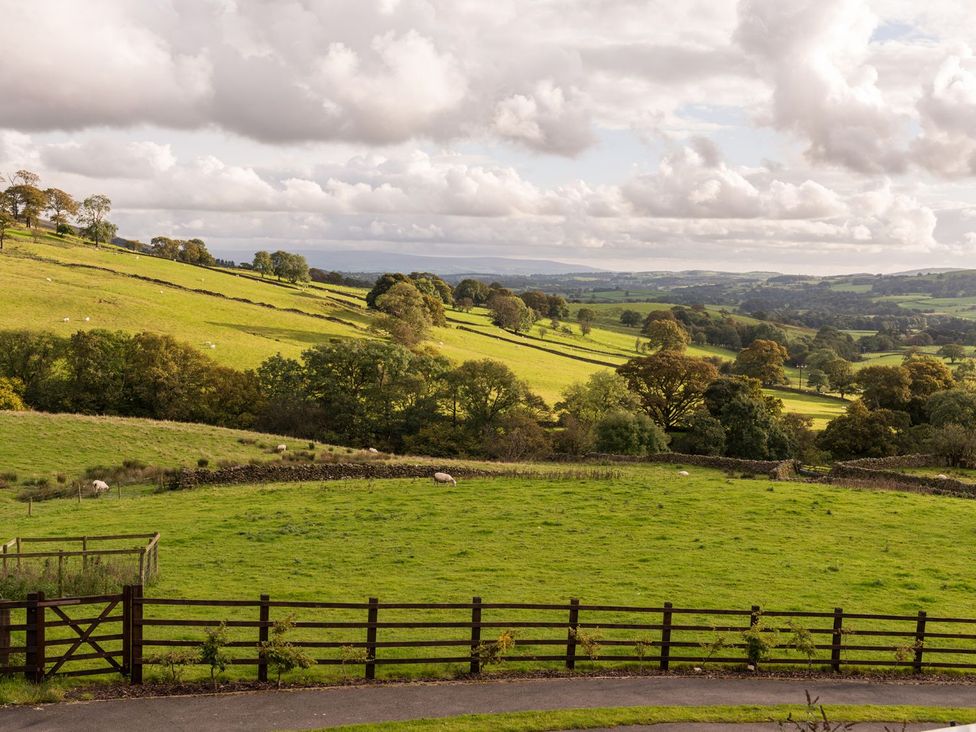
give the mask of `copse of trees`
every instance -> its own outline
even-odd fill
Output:
[[[151,239],[149,253],[154,256],[195,265],[214,266],[217,262],[207,249],[205,242],[197,238],[186,240],[174,239],[164,236],[157,236]]]
[[[24,168],[4,178],[0,175],[0,183],[5,182],[9,184],[0,194],[0,249],[6,236],[6,229],[18,221],[37,236],[42,214],[46,213],[57,234],[61,236],[74,233],[68,221],[75,220],[79,225],[79,234],[95,243],[96,247],[115,238],[118,228],[107,219],[111,209],[111,201],[106,195],[98,194],[89,196],[79,203],[72,195],[58,188],[40,189],[40,176]]]

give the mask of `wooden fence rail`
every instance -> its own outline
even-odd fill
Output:
[[[585,604],[574,598],[567,603],[492,603],[475,596],[470,603],[385,603],[374,597],[365,602],[279,601],[264,595],[252,600],[147,598],[141,585],[133,585],[117,595],[48,599],[38,592],[22,602],[0,602],[0,675],[21,674],[33,681],[64,675],[122,674],[141,684],[145,666],[163,662],[168,651],[200,648],[204,628],[227,627],[230,665],[255,667],[258,681],[268,680],[269,662],[259,651],[277,622],[289,620],[288,643],[311,654],[315,665],[361,668],[366,679],[374,679],[379,666],[414,665],[451,666],[453,671],[479,674],[492,664],[561,665],[571,671],[580,663],[626,663],[668,671],[676,664],[715,665],[805,666],[840,671],[845,667],[899,667],[918,673],[938,669],[975,670],[976,619],[909,614],[880,614],[831,611],[780,611],[751,608],[731,609]],[[181,662],[198,662],[192,653]]]
[[[87,567],[90,559],[130,555],[138,555],[138,571],[133,577],[143,584],[158,575],[160,533],[149,533],[81,536],[69,537],[16,537],[0,545],[0,571],[5,577],[8,573],[21,569],[23,560],[58,559],[58,578],[63,577],[66,560],[75,557],[81,557],[83,567]],[[39,544],[49,543],[69,544],[79,544],[80,548],[67,550],[25,551],[23,546],[30,543]],[[143,540],[143,545],[134,547],[101,549],[96,547],[99,541]]]

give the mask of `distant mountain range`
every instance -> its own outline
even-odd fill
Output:
[[[303,253],[310,266],[326,270],[350,273],[370,273],[428,271],[441,275],[477,274],[518,275],[552,275],[582,272],[599,272],[606,271],[592,267],[549,260],[496,257],[461,257],[417,255],[376,251],[308,251]],[[221,251],[218,256],[239,261],[251,261],[254,252],[240,251]]]

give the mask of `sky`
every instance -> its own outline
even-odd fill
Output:
[[[764,270],[811,273],[886,272],[925,267],[976,267],[976,31],[969,0],[397,0],[0,0],[4,39],[0,61],[0,175],[26,168],[79,197],[101,192],[113,199],[112,219],[125,237],[147,241],[157,235],[204,239],[213,252],[282,248],[303,253],[364,249],[412,254],[541,258],[624,271],[691,269]]]

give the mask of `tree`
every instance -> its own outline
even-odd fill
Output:
[[[18,379],[0,376],[0,410],[20,411],[24,411],[28,408],[23,400],[24,386],[23,382]]]
[[[966,350],[962,345],[956,344],[946,344],[938,350],[937,355],[949,359],[951,364],[955,364],[959,360],[965,358],[966,354]]]
[[[517,332],[530,330],[535,318],[534,311],[527,307],[521,299],[515,296],[495,295],[489,301],[488,306],[492,316],[492,323],[503,328]]]
[[[538,317],[549,316],[549,302],[546,294],[540,291],[528,291],[523,293],[519,296],[526,306],[534,310]]]
[[[494,427],[501,416],[521,405],[527,392],[526,386],[520,381],[506,364],[489,359],[467,361],[455,370],[451,377],[457,409],[463,416],[468,426],[476,431]]]
[[[274,265],[270,253],[263,250],[255,253],[252,264],[252,268],[260,273],[262,278],[264,278],[269,275],[274,274]]]
[[[823,367],[831,390],[839,393],[842,398],[847,394],[851,393],[855,389],[856,381],[856,375],[851,363],[841,358],[834,358],[826,363]]]
[[[455,306],[457,310],[464,312],[469,312],[474,308],[475,304],[473,299],[469,297],[463,297],[455,299]]]
[[[676,320],[657,320],[649,323],[643,331],[648,338],[648,345],[659,350],[675,351],[680,352],[685,350],[691,339],[687,331]]]
[[[213,266],[216,262],[214,258],[209,252],[204,242],[198,238],[194,238],[180,243],[179,260],[190,264],[206,266]]]
[[[856,382],[861,388],[861,397],[865,405],[870,409],[884,409],[900,411],[906,408],[911,397],[909,372],[901,366],[869,366],[862,369],[857,373]]]
[[[95,242],[97,247],[99,242],[108,242],[112,240],[117,236],[118,230],[116,225],[108,221],[102,221],[95,224],[84,227],[78,232],[81,236]]]
[[[180,254],[180,241],[164,236],[157,236],[150,239],[151,253],[155,256],[171,260],[177,260]]]
[[[699,409],[690,415],[686,420],[681,431],[671,433],[671,450],[681,453],[703,455],[722,455],[725,450],[725,431],[721,422],[710,415],[706,409]]]
[[[561,401],[556,404],[556,409],[560,411],[560,422],[563,426],[566,438],[564,446],[571,452],[584,453],[592,450],[594,441],[593,426],[609,412],[637,412],[640,408],[640,404],[636,396],[628,387],[627,381],[617,373],[610,371],[597,371],[584,382],[578,382],[571,385],[564,390]]]
[[[112,204],[110,199],[105,195],[98,194],[87,197],[83,201],[78,215],[78,219],[87,235],[93,240],[97,248],[102,240],[102,236],[107,232],[102,225],[111,209]]]
[[[0,250],[3,250],[4,245],[8,230],[12,228],[14,223],[13,217],[4,211],[0,210]]]
[[[788,356],[788,352],[786,348],[775,341],[763,339],[757,339],[739,353],[735,361],[734,368],[736,373],[756,379],[765,386],[785,383],[786,379],[783,365]]]
[[[948,464],[953,467],[969,467],[976,463],[976,435],[971,428],[956,424],[949,423],[936,430],[928,442],[928,449],[933,453],[945,459]]]
[[[29,229],[36,229],[41,213],[46,207],[47,200],[44,192],[33,185],[23,184],[11,187],[8,191],[15,199],[19,206],[19,215]]]
[[[636,311],[628,309],[624,309],[620,316],[620,322],[624,325],[630,327],[635,327],[640,324],[642,319],[640,313]]]
[[[546,457],[552,452],[552,446],[547,434],[530,412],[523,409],[514,409],[501,417],[494,429],[485,438],[487,454],[491,457],[507,461],[516,461],[536,459]]]
[[[970,429],[976,429],[976,393],[968,389],[955,388],[936,392],[929,397],[926,403],[926,410],[930,423],[936,427],[943,427],[950,424],[955,424]]]
[[[377,309],[386,314],[380,321],[380,327],[390,333],[393,341],[408,347],[416,346],[427,336],[432,324],[424,297],[414,285],[408,282],[399,282],[377,299],[376,304]]]
[[[599,452],[629,455],[644,455],[667,451],[668,439],[664,431],[645,414],[637,414],[626,411],[614,411],[606,414],[594,425],[595,449]]]
[[[818,393],[822,392],[824,388],[828,386],[829,381],[826,373],[818,369],[811,369],[807,375],[807,383],[808,387],[815,389]]]
[[[56,231],[60,231],[63,226],[68,226],[70,220],[77,216],[81,205],[69,194],[60,189],[54,188],[47,188],[45,192],[46,209],[49,213],[49,219],[55,226]]]
[[[270,257],[273,267],[273,272],[279,280],[284,279],[293,284],[300,282],[308,282],[310,278],[308,265],[304,256],[279,250],[270,255]]]
[[[465,279],[458,284],[454,291],[454,295],[455,299],[462,298],[468,298],[476,305],[484,305],[487,301],[491,293],[490,288],[485,283],[472,279]]]
[[[767,460],[787,458],[790,452],[789,439],[779,422],[782,406],[780,400],[763,395],[760,382],[754,378],[741,377],[722,377],[713,381],[704,392],[704,404],[709,413],[722,424],[725,434],[725,454],[736,458]]]
[[[899,454],[905,431],[910,427],[910,418],[906,413],[883,408],[870,410],[862,401],[858,400],[851,403],[845,414],[830,421],[817,439],[817,446],[826,451],[836,460],[866,457],[884,457]]]
[[[629,387],[637,396],[645,412],[658,424],[669,431],[675,428],[702,405],[704,393],[709,383],[718,376],[717,369],[711,364],[701,359],[689,357],[674,351],[660,351],[654,355],[632,359],[618,368],[616,372],[626,379]]]
[[[596,316],[595,312],[589,308],[581,308],[577,311],[576,318],[580,326],[591,326]],[[589,332],[589,327],[587,327],[584,335]]]

